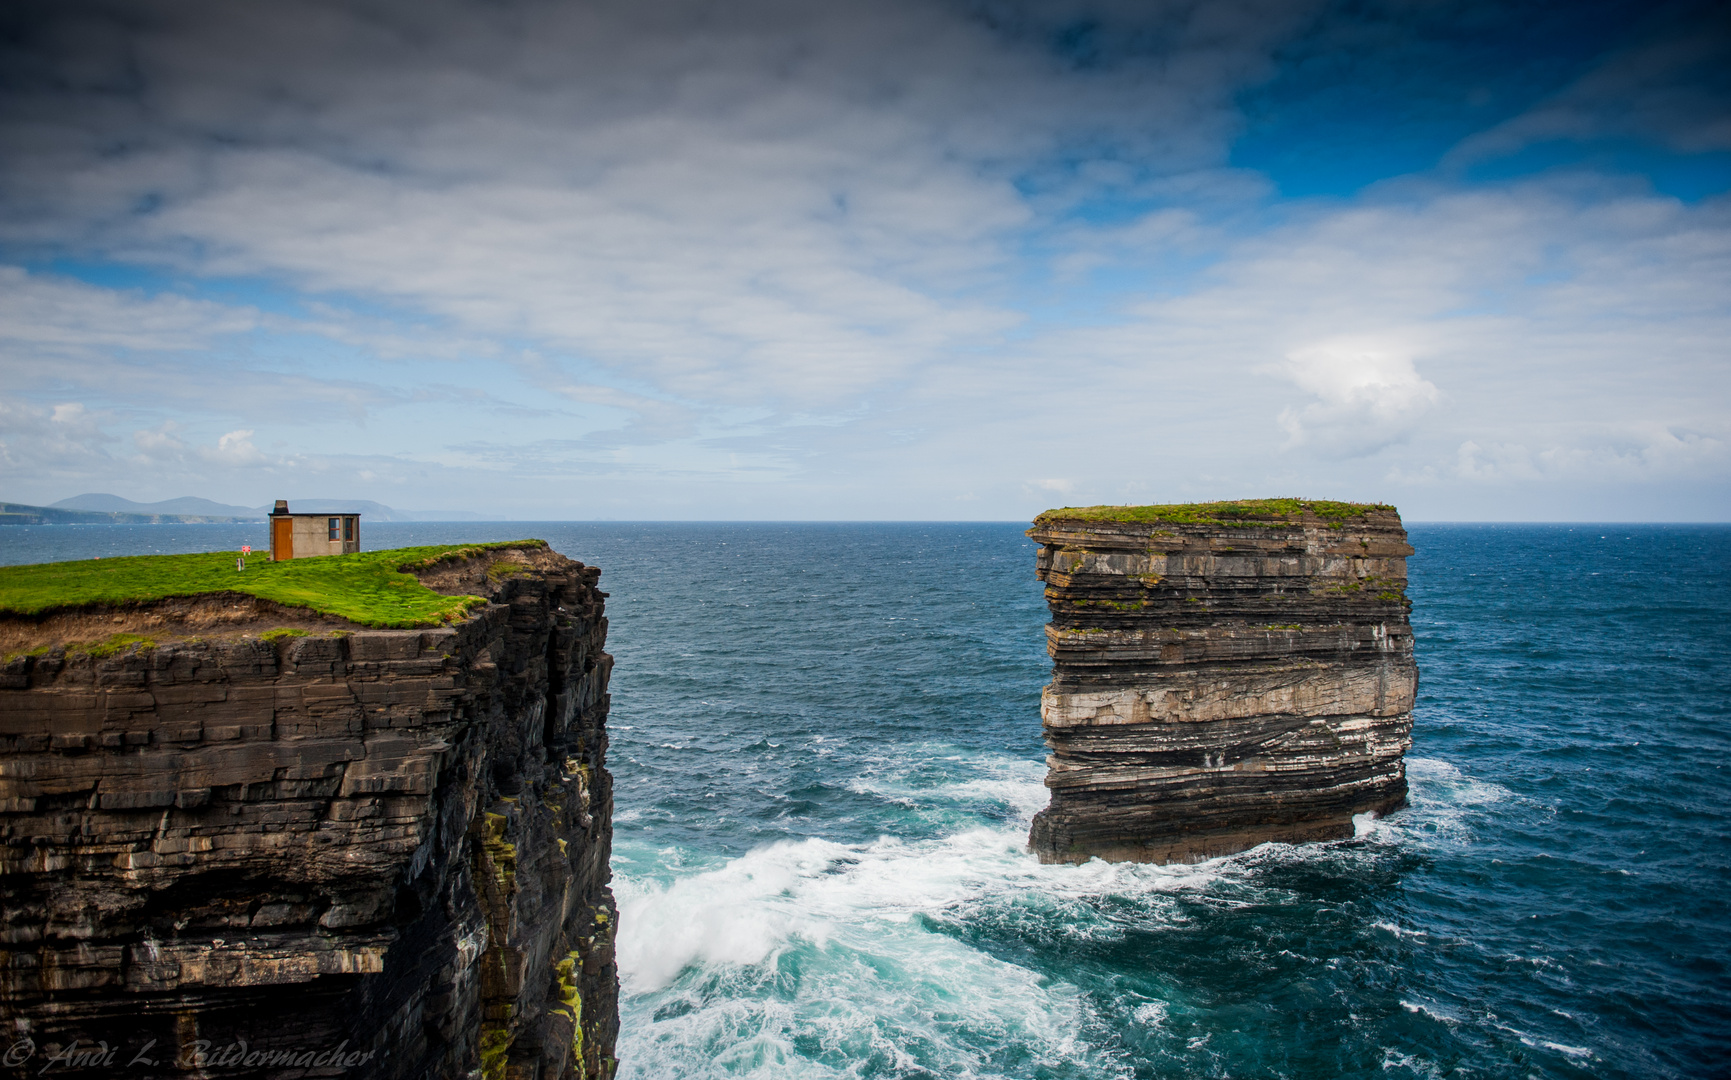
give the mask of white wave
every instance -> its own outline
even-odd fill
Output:
[[[1512,793],[1502,785],[1473,778],[1451,763],[1437,759],[1408,758],[1406,763],[1409,786],[1409,804],[1406,809],[1388,818],[1360,815],[1354,817],[1355,835],[1382,843],[1460,843],[1472,840],[1474,825],[1485,812],[1485,808],[1513,797]]]
[[[1440,1080],[1443,1074],[1435,1063],[1391,1048],[1384,1048],[1384,1055],[1381,1065],[1383,1072],[1400,1069],[1404,1069],[1415,1075]]]
[[[1029,897],[1054,905],[1111,896],[1133,897],[1201,888],[1254,862],[1266,849],[1196,864],[1150,865],[1093,861],[1077,866],[1044,866],[1026,852],[1026,820],[1046,801],[1042,766],[1015,758],[990,762],[996,775],[937,785],[918,793],[928,806],[934,799],[991,799],[1024,811],[1014,825],[968,829],[938,839],[909,842],[893,837],[852,845],[814,838],[776,843],[666,883],[624,874],[615,882],[622,913],[618,955],[628,993],[650,993],[667,986],[693,964],[766,964],[792,939],[821,944],[843,927],[907,921],[920,914],[937,915],[954,906]],[[883,796],[896,789],[883,783],[855,785]],[[622,860],[630,865],[629,845],[620,844]]]
[[[1268,845],[1223,860],[1164,866],[1093,861],[1079,866],[1043,866],[1025,851],[1027,820],[1047,802],[1043,764],[1009,756],[969,755],[931,771],[939,746],[873,763],[849,788],[935,814],[978,813],[989,803],[1012,810],[1013,821],[916,841],[887,836],[868,843],[842,843],[816,838],[772,844],[723,861],[627,841],[619,843],[615,885],[620,904],[618,955],[623,984],[622,1080],[666,1076],[836,1077],[923,1071],[958,1077],[997,1075],[991,1059],[1009,1045],[1053,1071],[1105,1077],[1123,1075],[1125,1065],[1083,1040],[1094,1008],[1074,987],[976,947],[960,932],[980,915],[1062,924],[1071,937],[1115,940],[1123,928],[1097,912],[1102,898],[1136,899],[1155,919],[1172,894],[1204,891],[1224,879],[1254,881],[1267,861],[1340,856],[1331,846]],[[1413,811],[1362,824],[1373,843],[1403,843],[1418,830],[1464,830],[1463,815],[1509,796],[1507,790],[1469,778],[1447,762],[1412,759]],[[1143,1002],[1131,1013],[1137,1024],[1159,1028],[1167,1016],[1164,1002]],[[1460,1022],[1433,1005],[1403,1002],[1408,1009],[1451,1024]],[[1435,1074],[1423,1061],[1385,1059],[1384,1067]],[[1377,924],[1397,936],[1423,936],[1390,924]]]
[[[1030,871],[1019,834],[981,829],[957,834],[938,842],[910,844],[888,836],[868,845],[845,845],[816,838],[782,842],[754,850],[715,869],[681,878],[666,887],[636,885],[629,877],[619,880],[622,931],[617,950],[627,992],[643,993],[664,987],[691,963],[762,964],[793,936],[821,945],[836,927],[899,921],[969,899]]]
[[[1427,801],[1444,801],[1457,805],[1482,805],[1504,801],[1513,794],[1502,785],[1474,779],[1453,764],[1438,759],[1407,758],[1407,769],[1409,781]]]
[[[616,887],[620,909],[619,962],[627,989],[664,987],[690,963],[761,964],[803,923],[795,910],[772,902],[778,895],[786,893],[800,875],[801,863],[822,868],[832,857],[813,848],[824,843],[816,840],[797,845],[779,845],[712,871],[678,879],[665,888],[634,888],[631,877],[620,877]]]
[[[1552,1041],[1540,1040],[1538,1045],[1577,1060],[1590,1060],[1598,1056],[1589,1048],[1571,1046]],[[1529,1041],[1527,1045],[1532,1045]]]
[[[1394,935],[1398,938],[1404,938],[1416,940],[1425,940],[1431,936],[1428,932],[1407,929],[1385,921],[1376,921],[1371,924],[1374,928],[1381,929]]]
[[[1424,1016],[1452,1027],[1460,1024],[1461,1020],[1436,1006],[1417,1003],[1402,999],[1399,1004],[1407,1011]]]
[[[1001,803],[1015,811],[1019,820],[1025,823],[1030,822],[1036,813],[1045,808],[1049,801],[1049,792],[1044,783],[1045,766],[1029,762],[1029,768],[1034,774],[1032,781],[1026,778],[982,779],[959,783],[948,789],[952,798]]]
[[[870,1060],[872,1072],[930,1071],[960,1077],[997,1075],[991,1060],[1008,1044],[1057,1071],[1104,1077],[1124,1075],[1124,1065],[1079,1037],[1089,1024],[1092,1007],[1075,987],[986,952],[943,930],[958,925],[958,914],[990,908],[1012,917],[1019,907],[1035,906],[1041,920],[1062,919],[1073,933],[1117,936],[1118,927],[1090,916],[1090,905],[1103,895],[1148,896],[1205,885],[1219,878],[1225,863],[1165,867],[1093,862],[1080,866],[1043,866],[1025,851],[1025,825],[971,829],[933,840],[907,841],[889,836],[858,845],[813,839],[777,843],[666,881],[629,873],[629,866],[666,864],[665,858],[636,860],[634,845],[624,845],[615,885],[620,905],[618,952],[627,1018],[619,1056],[624,1077],[731,1075],[814,1077],[854,1075]],[[1165,1005],[1149,1003],[1136,1014],[1141,1023],[1158,1025]]]
[[[1124,1071],[1076,1039],[1089,1021],[1089,1004],[1075,988],[976,949],[911,917],[979,891],[981,883],[967,865],[1012,856],[1005,836],[966,834],[936,853],[938,865],[917,872],[913,846],[890,840],[852,847],[818,840],[773,845],[662,889],[622,888],[620,960],[625,977],[625,1024],[619,1054],[623,1078],[735,1076],[804,1078],[858,1076],[862,1069],[895,1075],[926,1070],[957,1077],[993,1076],[992,1059],[1008,1044],[1065,1071],[1112,1078]]]
[[[848,782],[848,790],[918,810],[949,808],[957,804],[995,803],[1010,808],[1024,824],[1048,804],[1049,794],[1044,784],[1046,768],[1043,762],[997,755],[976,757],[960,754],[941,755],[935,751],[948,748],[929,744],[913,753],[877,763],[875,769]],[[962,779],[933,781],[927,778],[933,762],[960,763],[970,776]]]
[[[1168,1006],[1163,1002],[1150,1002],[1137,1007],[1132,1013],[1132,1017],[1137,1023],[1150,1027],[1159,1027],[1163,1025],[1168,1015]]]

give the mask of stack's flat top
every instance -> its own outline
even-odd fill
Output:
[[[1395,506],[1384,504],[1286,498],[1172,504],[1069,507],[1045,511],[1035,518],[1035,527],[1063,523],[1097,523],[1124,524],[1158,523],[1233,527],[1300,524],[1309,518],[1333,524],[1366,519],[1371,514],[1396,514]]]

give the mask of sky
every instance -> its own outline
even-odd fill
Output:
[[[190,494],[243,505],[337,497],[518,519],[1023,520],[1051,506],[1293,496],[1396,503],[1408,520],[1731,521],[1731,8],[1687,0],[1169,0],[1027,3],[956,0],[311,1],[11,2],[0,8],[0,499],[41,505],[89,491],[151,501]]]

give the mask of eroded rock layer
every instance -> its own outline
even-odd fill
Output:
[[[590,1078],[610,1076],[617,1023],[614,902],[608,888],[613,790],[605,762],[609,670],[599,570],[529,547],[438,566],[426,576],[445,591],[486,594],[492,602],[456,627],[426,630],[228,634],[96,658],[59,649],[11,660],[0,676],[0,1039],[36,1047],[26,1071],[100,1042],[119,1051],[108,1065],[129,1075]]]
[[[1391,812],[1406,802],[1404,754],[1409,747],[1417,675],[1405,596],[1407,536],[1393,507],[1272,500],[1254,503],[1051,511],[1027,534],[1039,542],[1038,567],[1052,614],[1046,633],[1055,671],[1041,703],[1052,801],[1034,820],[1029,844],[1043,861],[1191,861],[1231,853],[1268,841],[1298,842],[1351,836],[1355,814]]]

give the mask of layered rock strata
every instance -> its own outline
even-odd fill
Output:
[[[1405,557],[1413,552],[1393,507],[1270,499],[1263,502],[1051,511],[1027,533],[1039,543],[1038,565],[1052,616],[1046,632],[1055,670],[1041,702],[1052,801],[1034,820],[1029,845],[1044,862],[1118,861],[1175,862],[1225,855],[1269,841],[1299,842],[1352,836],[1354,815],[1392,812],[1406,802],[1404,755],[1409,746],[1417,676],[1405,594]]]
[[[130,1076],[609,1077],[617,1025],[614,903],[608,887],[613,790],[605,762],[609,667],[599,571],[538,547],[481,553],[434,567],[425,578],[447,592],[484,594],[491,602],[452,627],[391,632],[331,626],[272,634],[236,631],[98,658],[57,649],[8,661],[0,675],[0,1034],[28,1074],[107,1046],[107,1067]]]

